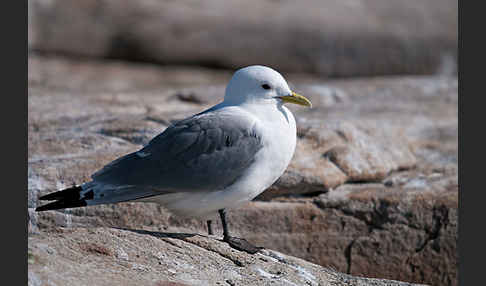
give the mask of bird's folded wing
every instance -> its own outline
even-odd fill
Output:
[[[162,133],[150,141],[148,145],[137,152],[131,153],[112,162],[99,171],[92,175],[93,183],[100,183],[119,187],[128,186],[138,188],[155,190],[159,192],[202,191],[220,190],[236,181],[253,162],[256,154],[263,146],[260,135],[254,123],[241,116],[231,116],[215,112],[197,115],[179,122],[169,127]]]

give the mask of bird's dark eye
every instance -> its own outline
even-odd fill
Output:
[[[261,87],[266,90],[267,90],[271,89],[270,85],[266,84],[262,84],[262,86]]]

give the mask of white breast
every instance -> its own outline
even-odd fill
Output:
[[[263,131],[263,140],[265,145],[264,150],[258,154],[261,157],[257,158],[259,164],[257,165],[259,170],[255,176],[261,175],[259,176],[266,178],[265,182],[261,188],[260,192],[272,185],[284,172],[291,160],[295,151],[296,141],[296,125],[294,117],[290,111],[284,106],[278,109],[273,109],[265,114],[264,123],[262,127]]]
[[[296,125],[294,117],[290,111],[285,106],[270,108],[267,106],[256,105],[250,110],[257,118],[257,128],[261,131],[264,147],[257,153],[254,163],[239,181],[224,191],[229,196],[231,196],[231,204],[236,205],[244,201],[248,201],[252,199],[269,187],[284,173],[292,158],[295,150],[296,142]]]

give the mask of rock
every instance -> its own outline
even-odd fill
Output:
[[[213,89],[215,84],[225,84],[231,76],[231,71],[215,70],[209,68],[176,66],[167,67],[145,63],[141,64],[118,61],[111,61],[109,65],[106,62],[86,59],[82,61],[65,58],[47,56],[39,57],[34,53],[30,53],[28,61],[29,68],[36,71],[29,74],[28,82],[30,86],[40,86],[50,89],[76,91],[81,93],[92,92],[108,93],[119,92],[143,92],[170,88],[168,92],[172,93],[175,98],[176,93],[188,93],[183,88],[189,85],[193,87],[203,85],[205,89]],[[207,98],[203,98],[200,92],[194,94],[202,101],[207,101]]]
[[[438,177],[432,174],[424,174],[421,180],[419,171],[401,172],[403,183],[388,187],[378,183],[344,184],[327,193],[307,198],[285,198],[275,199],[269,202],[254,202],[231,213],[229,219],[238,235],[244,237],[256,244],[271,248],[334,269],[355,275],[365,274],[370,277],[392,277],[397,280],[427,283],[434,285],[457,285],[457,261],[458,191],[457,172],[445,172]]]
[[[296,116],[298,127],[297,149],[289,168],[277,182],[253,201],[229,212],[230,229],[234,234],[269,249],[297,257],[343,273],[437,285],[457,285],[457,203],[458,199],[457,160],[457,78],[424,76],[369,78],[325,81],[315,77],[289,74],[288,78],[292,89],[309,97],[314,104],[313,110],[290,106]],[[176,69],[173,75],[169,69],[112,62],[99,63],[31,56],[29,60],[28,135],[28,201],[30,246],[37,248],[40,242],[59,252],[44,240],[61,229],[78,236],[86,235],[79,227],[95,227],[93,236],[112,237],[113,227],[126,229],[123,235],[151,235],[143,232],[206,234],[206,221],[176,218],[156,204],[126,203],[37,213],[32,210],[39,204],[37,198],[46,193],[88,180],[92,173],[119,156],[136,150],[174,121],[200,111],[221,100],[229,72],[205,72],[199,69]],[[111,245],[94,242],[83,251],[96,252],[99,257],[132,261],[134,255],[124,248],[97,249],[98,245]],[[140,259],[130,264],[130,270],[153,274],[157,268]],[[35,282],[50,276],[36,270],[28,278]],[[261,274],[272,280],[275,273],[263,268]],[[221,234],[221,227],[215,215],[215,234]],[[196,100],[188,101],[177,94],[191,94]],[[219,247],[211,239],[202,248]],[[238,285],[232,277],[219,282]],[[112,83],[126,79],[122,87]],[[136,77],[143,70],[148,77]],[[106,272],[120,269],[113,265]],[[72,254],[79,254],[77,245]],[[147,78],[151,83],[144,89]]]
[[[31,0],[28,4],[28,44],[31,51],[88,57],[125,59],[166,64],[191,64],[234,69],[254,63],[271,66],[281,71],[310,72],[326,76],[367,76],[391,74],[422,74],[427,73],[454,74],[457,70],[458,22],[458,1],[446,0],[424,1],[417,0],[401,1],[376,0],[372,1],[307,1],[305,5],[292,1],[213,1],[209,2],[151,1],[130,1],[108,0],[99,1]]]
[[[44,232],[38,235],[30,236],[28,240],[28,271],[29,285],[53,284],[60,285],[161,285],[170,286],[195,285],[266,285],[270,284],[285,285],[391,285],[403,286],[414,284],[382,279],[370,279],[346,275],[303,260],[274,251],[265,249],[254,255],[233,250],[218,237],[211,237],[182,233],[177,234],[173,233],[107,228],[88,229],[84,228],[56,228],[55,232]],[[120,251],[126,254],[122,257],[116,255]]]

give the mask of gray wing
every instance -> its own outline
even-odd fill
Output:
[[[137,189],[148,189],[166,192],[210,190],[222,189],[237,180],[253,161],[257,152],[263,147],[260,136],[254,126],[250,125],[246,120],[216,113],[204,113],[181,121],[169,127],[162,133],[150,141],[148,145],[136,152],[127,155],[112,162],[99,171],[92,175],[93,181],[115,186],[131,186]]]

